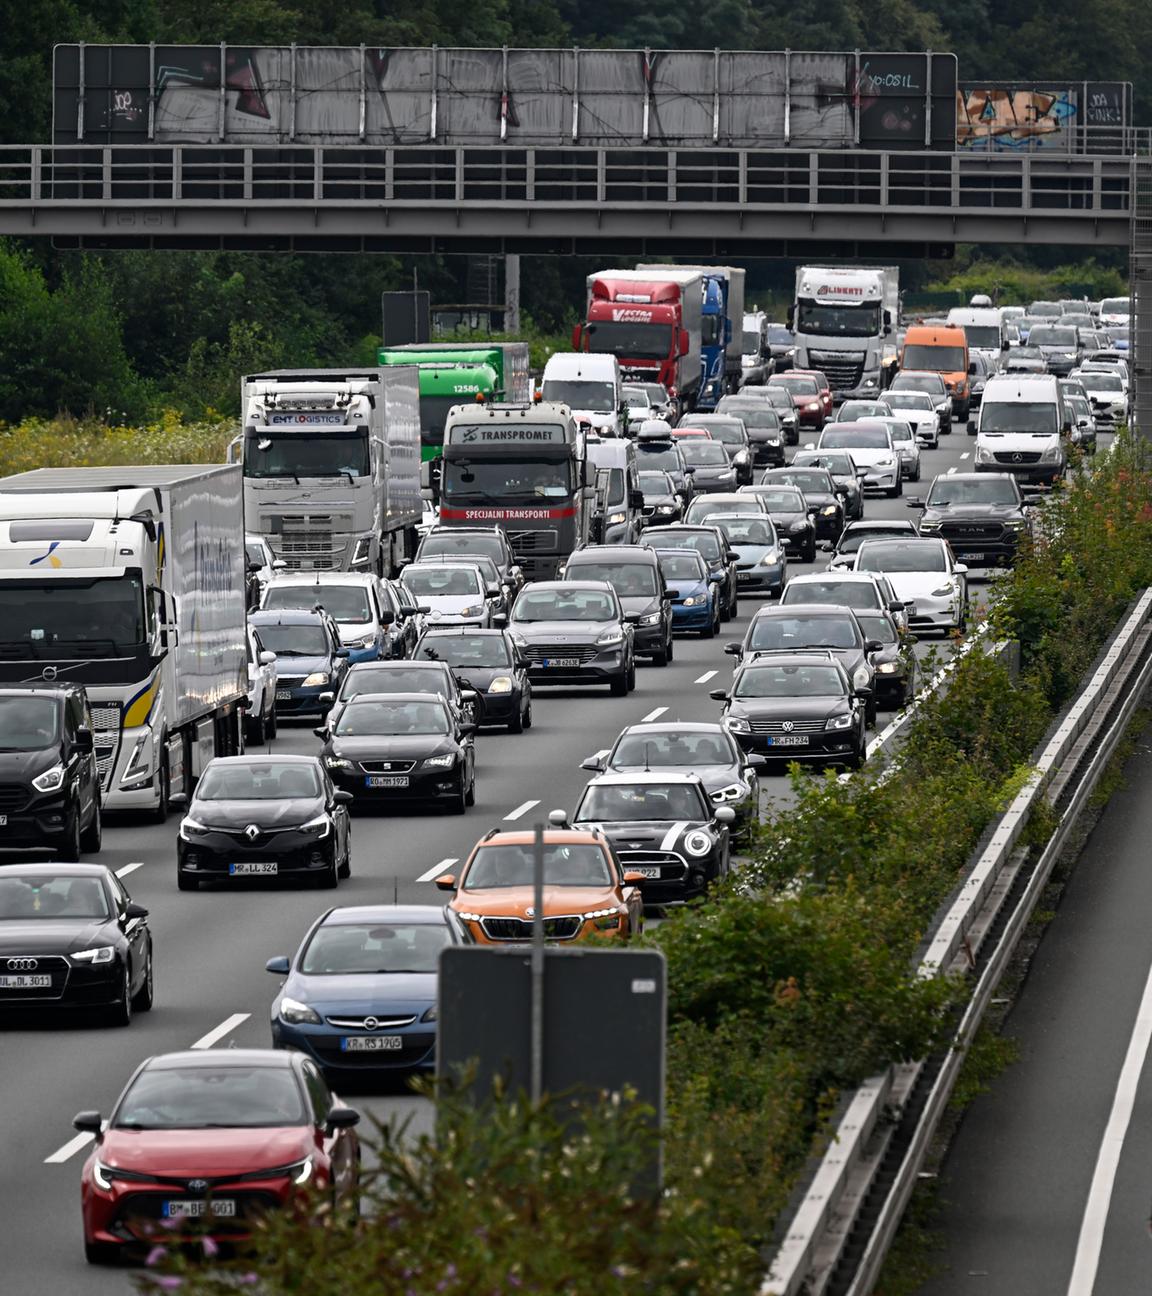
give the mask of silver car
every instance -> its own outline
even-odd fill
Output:
[[[903,479],[909,481],[919,481],[921,477],[921,458],[920,447],[912,426],[909,422],[899,419],[886,419],[885,422],[891,434],[893,446],[900,460]]]

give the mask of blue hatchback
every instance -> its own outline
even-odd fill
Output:
[[[278,716],[325,714],[328,705],[320,700],[323,694],[337,692],[348,669],[349,650],[341,645],[337,624],[325,610],[289,609],[259,611],[249,614],[249,625],[258,630],[265,648],[277,654],[277,682],[275,705]]]
[[[330,1079],[359,1073],[431,1071],[435,1060],[439,952],[448,945],[468,942],[467,934],[453,914],[439,906],[377,905],[334,908],[323,915],[311,928],[294,957],[281,956],[267,961],[267,971],[286,977],[271,1007],[271,1030],[274,1047],[295,1049],[311,1056]]]
[[[672,626],[674,631],[697,632],[708,638],[718,632],[720,617],[717,584],[710,580],[708,567],[702,555],[691,549],[656,550],[665,583],[674,593],[672,600]]]

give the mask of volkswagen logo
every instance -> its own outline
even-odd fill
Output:
[[[206,1179],[197,1178],[189,1180],[186,1185],[187,1189],[192,1192],[202,1192],[206,1191],[209,1185]]]
[[[782,730],[785,732],[792,732],[794,728],[794,722],[789,720],[782,721]]]
[[[244,829],[244,834],[249,841],[254,841],[259,837],[261,830],[257,825],[250,824]]]
[[[11,972],[30,972],[35,971],[38,967],[38,960],[35,958],[9,958],[6,963],[7,970]]]
[[[377,1029],[379,1023],[377,1018],[373,1016],[369,1016],[364,1019],[364,1028],[371,1031]]]

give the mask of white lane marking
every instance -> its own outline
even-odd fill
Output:
[[[642,718],[640,723],[648,723],[656,720],[668,711],[668,706],[662,706],[654,709]]]
[[[78,1152],[90,1144],[96,1136],[90,1132],[84,1132],[78,1134],[63,1145],[55,1152],[45,1158],[44,1164],[61,1164],[66,1162]]]
[[[671,851],[677,841],[688,825],[687,821],[675,823],[670,827],[663,840],[659,849],[663,851]]]
[[[706,672],[700,677],[694,681],[697,684],[704,684],[708,682],[719,673],[715,670],[711,670]]]
[[[539,799],[527,801],[513,810],[503,818],[507,821],[514,821],[519,819],[540,803]]]
[[[209,1049],[232,1032],[250,1017],[251,1013],[234,1013],[223,1022],[191,1045],[191,1049]]]
[[[1072,1274],[1068,1288],[1068,1296],[1092,1296],[1118,1166],[1152,1035],[1152,970],[1150,970],[1117,1086],[1108,1122],[1102,1140],[1080,1230]]]
[[[967,460],[970,456],[969,452],[963,452],[960,457],[962,461]]]
[[[144,866],[144,861],[136,861],[128,864],[119,869],[115,870],[116,877],[123,877]]]
[[[956,465],[948,469],[948,475],[956,474],[957,470]]]
[[[457,857],[449,857],[441,860],[431,868],[419,876],[416,880],[420,882],[427,882],[433,880],[458,862]]]

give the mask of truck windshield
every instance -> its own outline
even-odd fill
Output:
[[[990,350],[998,350],[1001,345],[1001,336],[1000,329],[996,326],[963,325],[969,347],[977,347]]]
[[[138,650],[145,641],[144,588],[140,575],[91,579],[60,578],[34,582],[25,580],[0,582],[0,660],[36,659],[53,660],[66,658],[127,656]]]
[[[571,494],[571,464],[565,460],[530,460],[516,459],[445,459],[443,493],[447,500],[480,500],[524,498],[539,499],[565,499]]]
[[[456,405],[474,402],[475,395],[458,394],[460,395],[421,395],[419,402],[422,444],[426,446],[443,446],[445,424],[449,411]]]
[[[831,306],[801,301],[798,306],[796,333],[830,336],[874,337],[880,334],[880,306],[874,303]]]
[[[967,364],[963,348],[957,346],[912,344],[905,347],[902,359],[902,368],[907,369],[920,369],[939,372],[955,373],[966,372]]]
[[[1054,402],[986,403],[981,410],[979,430],[984,433],[1033,433],[1056,434],[1058,430],[1057,409]]]
[[[672,350],[672,330],[669,324],[626,321],[597,321],[589,324],[587,329],[593,349],[623,357],[663,359],[670,355]]]
[[[542,393],[544,400],[566,404],[573,409],[599,413],[615,413],[616,406],[614,385],[609,382],[552,379],[543,382]]]
[[[761,334],[757,331],[744,331],[742,335],[742,355],[751,356],[759,355],[761,347]]]
[[[318,428],[313,434],[283,433],[276,429],[250,428],[246,431],[244,453],[244,474],[254,478],[271,478],[364,477],[370,475],[368,432],[366,427],[333,430]]]

